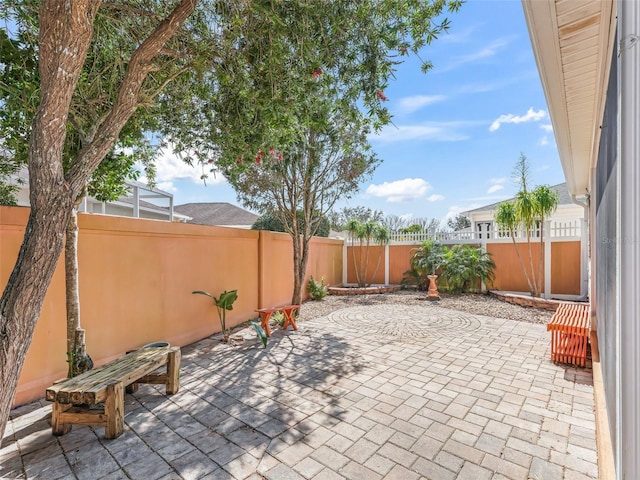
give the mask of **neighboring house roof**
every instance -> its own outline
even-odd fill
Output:
[[[210,202],[206,203],[190,203],[174,206],[174,210],[192,218],[188,223],[217,226],[251,226],[257,220],[259,216],[251,212],[226,202]]]
[[[549,187],[558,193],[559,199],[558,206],[563,205],[572,205],[574,204],[568,191],[566,182],[556,185]],[[467,215],[475,213],[486,212],[490,212],[495,211],[500,204],[510,201],[514,201],[516,197],[512,197],[512,198],[467,211],[462,213],[463,215]]]

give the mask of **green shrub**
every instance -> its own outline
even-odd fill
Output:
[[[494,271],[495,264],[488,253],[483,253],[480,248],[467,245],[456,245],[446,251],[440,277],[443,286],[448,290],[456,293],[469,292],[476,292],[480,291],[480,282],[488,283],[492,282],[495,277]]]
[[[435,274],[439,275],[438,284],[440,290],[458,293],[479,291],[481,282],[490,283],[495,277],[494,271],[495,264],[488,253],[483,253],[480,248],[467,245],[456,245],[450,248],[433,241],[427,241],[414,251],[411,261],[411,269],[406,272],[403,280],[403,284],[416,284],[419,290],[427,290],[429,286],[428,275]]]
[[[328,288],[325,284],[325,279],[324,277],[319,281],[316,280],[311,276],[308,283],[307,289],[310,295],[313,300],[320,300],[327,296],[328,292]]]

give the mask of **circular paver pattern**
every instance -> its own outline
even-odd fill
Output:
[[[427,307],[393,304],[381,304],[377,305],[363,306],[346,308],[333,312],[325,317],[327,321],[335,324],[342,329],[376,335],[403,337],[432,337],[436,338],[453,337],[473,332],[481,327],[481,321],[472,314],[435,307]]]

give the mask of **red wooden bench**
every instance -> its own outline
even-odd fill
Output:
[[[562,303],[558,307],[551,320],[547,325],[547,330],[551,332],[551,360],[555,362],[571,364],[584,367],[586,364],[587,346],[590,334],[590,309],[589,304],[580,304]]]
[[[283,329],[286,330],[290,324],[294,331],[298,329],[295,321],[295,317],[294,313],[299,312],[300,305],[286,305],[281,307],[266,308],[255,310],[259,313],[261,320],[261,325],[268,337],[272,336],[271,335],[269,324],[271,317],[275,312],[282,312],[284,316],[284,320]]]

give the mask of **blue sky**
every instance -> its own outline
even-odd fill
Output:
[[[451,30],[421,52],[422,58],[431,60],[435,67],[427,74],[421,73],[419,62],[415,57],[397,68],[396,78],[385,91],[394,122],[369,139],[382,162],[371,179],[361,184],[361,190],[348,201],[341,201],[337,207],[362,205],[391,214],[414,218],[422,217],[444,219],[457,213],[511,197],[518,190],[512,178],[513,168],[522,151],[529,160],[532,185],[562,183],[564,179],[520,0],[468,0],[456,14],[450,16]],[[173,193],[175,204],[194,202],[227,202],[238,204],[234,190],[220,178],[210,178],[205,187],[199,177],[201,172],[186,165],[166,151],[158,165],[158,187]]]

